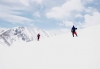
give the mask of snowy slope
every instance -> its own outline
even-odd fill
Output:
[[[7,30],[6,28],[0,28],[0,34],[1,34]]]
[[[16,28],[9,29],[4,32],[1,34],[0,35],[0,44],[5,45],[11,46],[14,42],[20,40],[28,42],[35,40],[37,40],[37,34],[40,33],[41,37],[41,38],[45,38],[53,36],[55,36],[49,32],[45,31],[45,30],[33,28],[35,29],[32,28],[20,27],[14,27]]]
[[[71,34],[71,33],[48,38],[46,39],[42,39],[39,41],[35,41],[27,43],[20,41],[17,42],[13,44],[13,46],[2,48],[0,51],[0,69],[100,69],[100,32],[99,34],[100,25],[96,26],[95,26],[81,30],[77,30],[78,36],[73,38]]]

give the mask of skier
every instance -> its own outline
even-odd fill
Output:
[[[77,36],[76,30],[78,29],[74,27],[74,24],[71,30],[73,36],[74,38],[74,34]]]
[[[37,37],[38,42],[40,38],[40,34],[38,32]]]

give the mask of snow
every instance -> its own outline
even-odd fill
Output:
[[[52,36],[56,36],[55,35],[51,33],[44,30],[38,28],[34,28],[22,27],[15,27],[10,29],[9,29],[5,31],[0,34],[0,44],[8,46],[10,46],[16,41],[21,40],[27,42],[28,42],[32,41],[37,40],[37,35],[39,32],[41,36],[41,40],[43,38],[47,38]]]
[[[8,29],[2,28],[0,28],[0,34],[7,30]]]
[[[0,46],[0,69],[100,69],[100,32],[99,34],[100,25],[97,25],[92,27],[80,30],[77,30],[78,36],[79,37],[72,37],[72,35],[71,33],[67,34],[63,34],[58,36],[46,38],[44,39],[40,39],[40,41],[36,41],[28,42],[28,43],[20,41],[20,40],[15,43],[11,46],[7,47],[6,46],[2,48],[2,46]]]

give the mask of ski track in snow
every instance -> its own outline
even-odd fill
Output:
[[[100,69],[100,32],[99,34],[100,25],[96,26],[95,26],[81,30],[77,30],[78,36],[79,37],[72,37],[72,35],[71,33],[67,34],[63,34],[58,36],[42,39],[39,40],[41,41],[34,41],[26,43],[21,41],[19,41],[13,44],[12,46],[8,47],[4,47],[0,49],[0,69]]]

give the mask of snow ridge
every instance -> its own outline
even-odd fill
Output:
[[[41,34],[41,38],[45,38],[50,37],[55,35],[51,33],[41,29],[34,28],[20,27],[14,27],[16,28],[9,29],[4,32],[0,34],[0,44],[7,45],[7,46],[11,46],[13,42],[18,41],[16,40],[20,40],[28,42],[35,40],[37,40],[37,34],[40,33]]]

